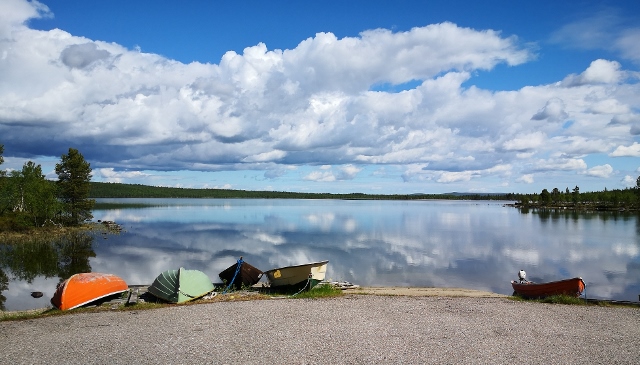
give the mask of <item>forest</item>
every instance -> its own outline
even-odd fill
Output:
[[[399,194],[395,195],[352,193],[345,194],[323,193],[308,193],[273,191],[255,191],[224,189],[203,189],[183,188],[161,187],[133,184],[91,182],[90,198],[228,198],[277,199],[330,199],[353,200],[422,200],[426,199],[475,200],[515,200],[516,194],[483,194],[461,193],[439,194]]]
[[[524,194],[511,193],[495,194],[461,193],[435,194],[393,194],[389,195],[356,193],[344,194],[322,193],[307,193],[268,191],[255,191],[216,189],[200,189],[161,187],[133,184],[91,182],[90,198],[211,198],[296,199],[330,199],[353,200],[427,200],[431,199],[460,200],[495,200],[515,202],[514,206],[529,208],[553,208],[587,210],[640,210],[640,177],[638,177],[636,187],[632,188],[598,191],[600,192],[580,192],[579,187],[575,186],[571,191],[567,186],[563,192],[557,188],[551,190],[543,189],[540,193]]]

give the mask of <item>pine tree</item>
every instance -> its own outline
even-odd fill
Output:
[[[68,154],[61,156],[61,162],[56,164],[55,171],[58,176],[57,184],[59,189],[59,197],[63,204],[63,218],[69,225],[78,225],[93,218],[91,211],[96,201],[88,198],[90,190],[91,168],[89,164],[78,150],[70,148]]]

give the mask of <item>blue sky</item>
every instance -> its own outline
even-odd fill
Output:
[[[640,4],[636,1],[541,1],[537,2],[471,1],[328,1],[324,2],[266,1],[225,2],[113,1],[105,2],[0,0],[0,143],[5,145],[3,169],[20,169],[29,159],[40,164],[49,178],[55,179],[54,165],[70,146],[79,150],[93,167],[93,180],[166,186],[226,188],[254,190],[385,193],[504,192],[528,193],[578,186],[583,191],[633,187],[640,172]]]

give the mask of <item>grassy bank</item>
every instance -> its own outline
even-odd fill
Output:
[[[39,240],[40,239],[50,239],[67,235],[79,232],[92,232],[117,234],[121,231],[121,227],[117,224],[113,222],[91,222],[79,226],[71,227],[48,226],[42,227],[36,227],[22,231],[0,231],[0,242],[7,244],[17,244],[30,242]]]

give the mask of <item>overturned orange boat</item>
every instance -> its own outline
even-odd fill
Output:
[[[557,281],[541,283],[535,283],[527,281],[510,281],[515,292],[521,296],[527,298],[543,298],[554,295],[566,295],[575,297],[579,297],[585,289],[585,284],[581,277],[578,277],[569,279]]]
[[[56,291],[51,299],[51,304],[61,310],[66,310],[73,309],[105,297],[129,290],[126,282],[118,276],[112,274],[96,273],[80,273],[72,276],[58,285]]]

